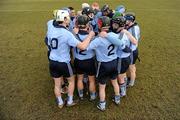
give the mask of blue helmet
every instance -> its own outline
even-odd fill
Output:
[[[126,20],[130,20],[130,21],[134,22],[136,18],[135,17],[135,13],[131,12],[127,12],[129,13],[126,13],[124,17],[125,17]]]
[[[116,7],[115,11],[116,11],[122,14],[125,13],[126,9],[125,6],[121,5],[120,5]]]

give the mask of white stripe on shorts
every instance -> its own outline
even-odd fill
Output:
[[[134,64],[133,63],[134,58],[133,55],[133,50],[130,55],[130,59],[131,61],[130,65]]]
[[[68,68],[70,76],[74,75],[73,74],[73,71],[70,63],[67,63]]]
[[[101,64],[101,62],[98,62],[98,66],[97,70],[96,79],[98,77]]]
[[[119,58],[118,61],[118,74],[119,74],[121,70],[121,66],[122,58]]]

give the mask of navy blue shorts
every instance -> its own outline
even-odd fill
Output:
[[[126,73],[127,69],[128,70],[130,63],[130,56],[126,58],[118,58],[118,74],[121,74]]]
[[[116,79],[118,74],[117,65],[118,62],[116,58],[115,60],[108,62],[98,62],[98,68],[96,76],[98,80],[99,83],[102,84],[106,84],[107,82],[107,80],[112,80]]]
[[[58,78],[63,76],[64,77],[70,77],[74,74],[73,73],[72,67],[70,63],[60,62],[55,61],[51,60],[49,60],[49,67],[50,73],[53,78]]]
[[[95,59],[93,58],[85,60],[80,60],[76,58],[75,57],[74,64],[75,70],[77,74],[81,74],[94,75],[96,74]]]
[[[130,56],[131,62],[130,64],[133,65],[131,64],[135,64],[138,57],[138,49],[137,49],[133,51]]]

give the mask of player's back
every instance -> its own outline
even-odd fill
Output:
[[[51,50],[49,58],[52,60],[60,62],[68,62],[70,61],[70,57],[69,53],[70,51],[70,47],[68,43],[68,40],[73,38],[70,37],[72,36],[70,32],[63,26],[56,26],[55,21],[52,22],[49,22],[48,25],[48,31],[47,33],[48,43],[50,46]]]
[[[102,62],[108,62],[113,60],[117,58],[117,49],[118,47],[109,42],[106,38],[98,37],[96,38],[91,42],[89,47],[94,49],[96,54],[97,61]]]
[[[76,47],[75,49],[74,47],[74,54],[75,58],[79,59],[80,60],[84,60],[89,59],[95,56],[95,54],[93,50],[81,50]],[[80,42],[81,41],[82,42],[88,35],[89,33],[85,31],[78,31],[80,32],[76,35]]]

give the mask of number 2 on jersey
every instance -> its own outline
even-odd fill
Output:
[[[108,51],[109,49],[108,56],[115,54],[113,51],[115,46],[112,44],[108,46]]]
[[[87,55],[84,53],[83,52],[87,50],[80,50],[78,53],[78,48],[76,46],[76,53],[77,53],[81,55]]]

